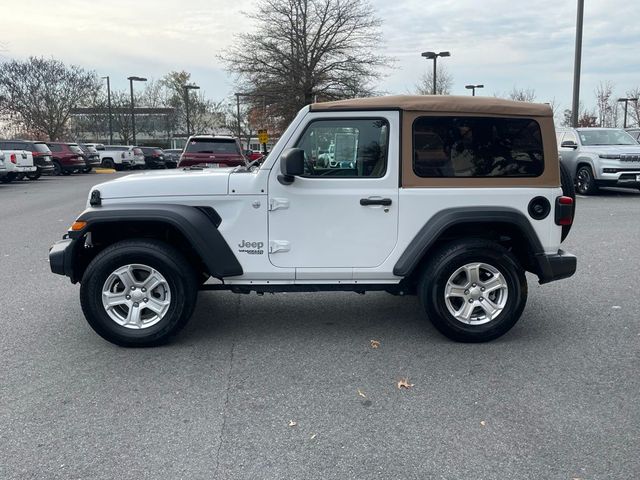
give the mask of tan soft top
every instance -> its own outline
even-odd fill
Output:
[[[408,95],[397,95],[395,96],[370,97],[319,103],[315,103],[310,106],[311,111],[342,110],[395,110],[475,114],[483,114],[517,116],[538,117],[553,117],[550,105],[516,101],[490,97],[435,95],[414,96]]]

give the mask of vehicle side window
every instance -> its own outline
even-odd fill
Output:
[[[563,142],[571,141],[575,143],[576,144],[578,144],[578,140],[576,135],[574,132],[570,131],[568,131],[567,133],[566,131],[564,138],[563,137]]]
[[[533,177],[540,176],[544,170],[544,160],[542,136],[539,124],[534,119],[485,117],[429,117],[417,118],[413,125],[413,169],[417,176],[424,177]]]
[[[298,141],[296,147],[305,150],[305,176],[314,177],[359,177],[378,178],[385,175],[387,164],[389,125],[385,119],[376,118],[360,119],[315,120],[310,123]]]
[[[63,150],[62,145],[54,144],[50,144],[49,147],[52,152],[62,152]]]

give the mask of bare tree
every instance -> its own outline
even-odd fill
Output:
[[[440,66],[437,71],[436,76],[436,95],[449,95],[454,82],[453,77],[444,66]],[[429,95],[433,93],[433,72],[429,70],[421,76],[421,77],[415,88],[417,94],[422,95]]]
[[[627,109],[628,107],[628,125],[633,125],[640,126],[640,101],[633,102],[628,102]],[[626,91],[626,97],[631,98],[640,99],[640,85],[639,87]]]
[[[288,123],[300,108],[317,100],[331,100],[369,95],[373,92],[372,83],[380,77],[380,68],[390,63],[386,57],[378,53],[382,38],[380,29],[381,21],[374,15],[371,5],[365,0],[259,0],[249,17],[257,23],[257,31],[239,35],[237,44],[225,52],[222,57],[230,71],[236,74],[239,88],[244,92],[264,96],[272,114],[283,124]]]
[[[4,110],[16,115],[27,130],[46,135],[51,140],[57,140],[63,137],[68,126],[71,109],[84,103],[99,87],[96,75],[75,65],[68,66],[58,60],[30,57],[27,61],[14,60],[4,63],[0,71],[0,94],[3,98]]]
[[[202,90],[190,91],[187,95],[183,86],[192,84],[191,74],[185,71],[172,71],[166,75],[159,81],[159,85],[164,88],[163,96],[166,107],[174,108],[174,114],[168,119],[174,132],[186,132],[186,104],[188,100],[190,131],[197,133],[212,133],[224,123],[221,104],[208,99]]]
[[[112,109],[113,127],[114,132],[119,136],[120,140],[123,144],[128,144],[132,141],[133,133],[130,110],[131,101],[129,92],[123,91],[112,91],[111,96]]]
[[[596,102],[596,107],[598,112],[599,126],[604,127],[613,127],[617,126],[617,104],[616,99],[613,98],[613,90],[614,86],[612,82],[608,81],[604,81],[599,83],[595,90]]]
[[[517,101],[527,102],[531,102],[535,101],[536,97],[535,89],[529,88],[524,89],[514,86],[507,96],[507,98]]]

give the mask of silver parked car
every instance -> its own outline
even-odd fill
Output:
[[[630,135],[622,129],[614,128],[565,128],[556,130],[560,159],[574,180],[577,193],[585,195],[595,193],[600,186],[635,188],[640,188],[640,144]]]

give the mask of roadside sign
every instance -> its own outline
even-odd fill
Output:
[[[266,129],[260,129],[262,130],[258,130],[258,135],[259,143],[261,144],[265,144],[268,142],[269,138],[268,133]]]

